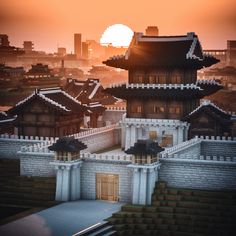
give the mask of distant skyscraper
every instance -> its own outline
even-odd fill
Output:
[[[146,35],[149,36],[159,36],[159,30],[157,26],[148,26],[146,29]]]
[[[33,44],[32,41],[24,41],[23,44],[23,46],[25,53],[29,53],[32,52],[33,48]]]
[[[89,55],[89,44],[85,42],[82,42],[82,58],[84,59],[88,59]]]
[[[236,68],[236,40],[227,40],[227,65],[231,66],[235,66]]]
[[[62,47],[58,47],[57,54],[58,52],[58,56],[65,56],[66,54],[66,48]]]
[[[4,34],[0,34],[0,46],[9,46],[9,44],[10,44],[8,39],[8,35]]]
[[[81,57],[82,53],[82,35],[78,33],[74,34],[74,54],[76,54],[76,57],[79,58]]]

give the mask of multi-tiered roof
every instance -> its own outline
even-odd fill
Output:
[[[157,118],[182,118],[188,114],[199,105],[199,99],[214,93],[223,87],[214,80],[205,80],[197,81],[197,70],[212,65],[220,61],[210,55],[204,54],[198,38],[194,33],[188,33],[182,36],[145,36],[141,33],[135,33],[128,49],[125,55],[114,56],[103,62],[105,65],[129,70],[129,80],[128,84],[116,84],[105,90],[116,97],[127,99],[128,117]],[[171,114],[173,110],[177,105],[180,112],[178,116]],[[155,106],[160,106],[163,114],[162,116],[159,115]],[[170,101],[166,106],[163,101]],[[174,103],[175,101],[179,101],[178,104]],[[135,106],[138,107],[135,112]]]
[[[152,66],[157,67],[189,67],[193,68],[200,69],[204,67],[208,67],[220,61],[219,60],[210,55],[204,54],[197,36],[193,33],[188,33],[187,35],[177,36],[145,36],[141,33],[135,33],[130,45],[125,55],[114,56],[103,62],[105,64],[109,66],[125,69],[129,69],[133,67],[148,67]]]

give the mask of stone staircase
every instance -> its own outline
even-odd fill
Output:
[[[22,205],[36,207],[49,207],[56,204],[55,200],[55,194],[56,182],[55,178],[35,177],[13,176],[15,177],[0,177],[0,203],[3,204]]]
[[[0,159],[0,205],[10,205],[36,207],[48,207],[56,204],[55,200],[56,181],[55,177],[30,177],[20,176],[20,164],[19,160]]]
[[[170,188],[168,188],[164,182],[157,182],[152,198],[152,206],[128,205],[123,206],[120,212],[114,214],[108,221],[113,225],[117,235],[143,235],[174,236],[227,236],[235,235],[236,229],[236,192],[223,192]]]

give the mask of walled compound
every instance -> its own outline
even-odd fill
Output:
[[[234,134],[231,129],[227,130],[223,128],[232,124],[232,117],[214,106],[186,121],[186,117],[193,111],[199,111],[200,99],[219,90],[222,86],[216,82],[197,82],[197,70],[214,64],[219,61],[211,56],[204,54],[197,36],[193,32],[183,36],[154,37],[144,36],[140,33],[135,33],[126,54],[122,56],[115,56],[104,62],[106,65],[129,70],[129,77],[128,84],[116,85],[106,89],[106,92],[127,101],[126,113],[113,111],[123,118],[120,123],[70,135],[87,146],[87,149],[81,151],[75,160],[73,151],[65,151],[56,154],[48,149],[59,139],[46,139],[12,136],[2,136],[0,140],[1,150],[0,157],[20,158],[21,168],[21,175],[30,176],[56,176],[57,180],[56,193],[56,200],[97,199],[130,202],[134,204],[150,205],[153,191],[157,180],[166,181],[168,185],[173,187],[218,190],[236,190],[236,139],[229,137]],[[138,143],[147,142],[151,139],[154,144],[146,153],[126,154]],[[190,139],[189,131],[191,123],[191,135],[200,133],[206,135]],[[152,152],[158,144],[166,149],[163,151]],[[119,143],[121,148],[116,147]]]
[[[21,166],[21,175],[28,176],[53,176],[57,175],[58,181],[60,173],[71,170],[75,168],[80,168],[80,173],[78,178],[75,182],[68,174],[67,184],[57,182],[57,190],[56,199],[66,201],[80,198],[85,199],[96,199],[96,174],[101,173],[109,173],[118,175],[119,182],[118,191],[118,201],[129,202],[140,204],[147,204],[150,202],[153,189],[153,185],[158,179],[167,182],[171,187],[192,188],[222,190],[236,190],[236,138],[214,137],[198,137],[165,149],[160,155],[159,161],[149,164],[137,164],[134,160],[134,156],[129,155],[122,151],[116,152],[111,151],[107,152],[98,153],[99,151],[119,144],[121,127],[118,124],[86,131],[73,135],[73,137],[84,143],[89,147],[81,152],[79,160],[70,162],[65,155],[63,160],[55,160],[55,153],[47,148],[58,140],[56,138],[22,137],[5,135],[1,135],[0,140],[0,157],[15,158],[19,158]],[[65,188],[68,194],[58,194],[58,190],[63,191],[63,187],[77,184],[80,191],[76,198],[72,194],[69,187]]]

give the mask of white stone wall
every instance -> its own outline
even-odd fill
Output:
[[[57,140],[53,140],[41,141],[35,141],[28,146],[24,146],[24,142],[22,146],[23,141],[15,140],[17,149],[14,149],[14,155],[21,159],[21,175],[28,176],[55,176],[55,171],[53,166],[48,163],[53,162],[54,156],[54,152],[48,150],[48,146],[53,145],[51,144]],[[112,125],[112,126],[95,129],[79,133],[74,135],[74,137],[81,141],[85,143],[88,147],[84,152],[94,152],[98,151],[117,145],[120,141],[120,129],[116,125]]]
[[[161,167],[159,174],[159,180],[166,181],[170,187],[189,188],[207,189],[214,190],[236,190],[236,142],[235,138],[215,137],[196,137],[192,139],[168,149],[161,153],[161,159],[160,157]]]
[[[119,200],[123,202],[131,202],[132,196],[132,172],[131,168],[128,168],[126,163],[113,162],[99,161],[101,162],[93,161],[84,161],[81,168],[81,187],[82,199],[96,199],[96,173],[103,173],[118,174],[119,176],[119,196],[120,196]]]
[[[50,153],[44,153],[46,154],[40,153],[42,154],[39,153],[35,155],[35,153],[22,153],[20,156],[20,175],[25,176],[31,176],[50,177],[55,176],[55,171],[53,166],[49,164],[52,162],[54,158],[54,154]]]
[[[122,120],[122,116],[126,113],[126,110],[123,109],[119,109],[119,107],[114,107],[112,108],[107,108],[107,110],[103,112],[102,120],[103,124],[113,124],[117,123]]]
[[[218,156],[235,156],[236,158],[236,142],[234,141],[225,140],[221,140],[219,141],[205,141],[201,142],[201,155],[205,155],[204,156],[208,155],[213,156],[213,155]]]
[[[28,146],[39,143],[41,141],[37,140],[32,140],[14,139],[6,139],[0,138],[0,158],[17,159],[19,159],[20,158],[17,153],[20,150],[22,146]]]
[[[167,159],[161,159],[161,167],[159,171],[159,180],[168,182],[166,183],[171,187],[182,188],[205,189],[210,190],[236,190],[236,162],[218,161],[197,160],[175,159],[169,158],[171,159],[165,158]]]
[[[78,137],[78,140],[84,143],[89,147],[85,150],[84,151],[92,153],[98,151],[114,146],[120,143],[120,133],[121,133],[119,128],[115,129],[113,129],[107,130],[89,135],[82,136]]]

